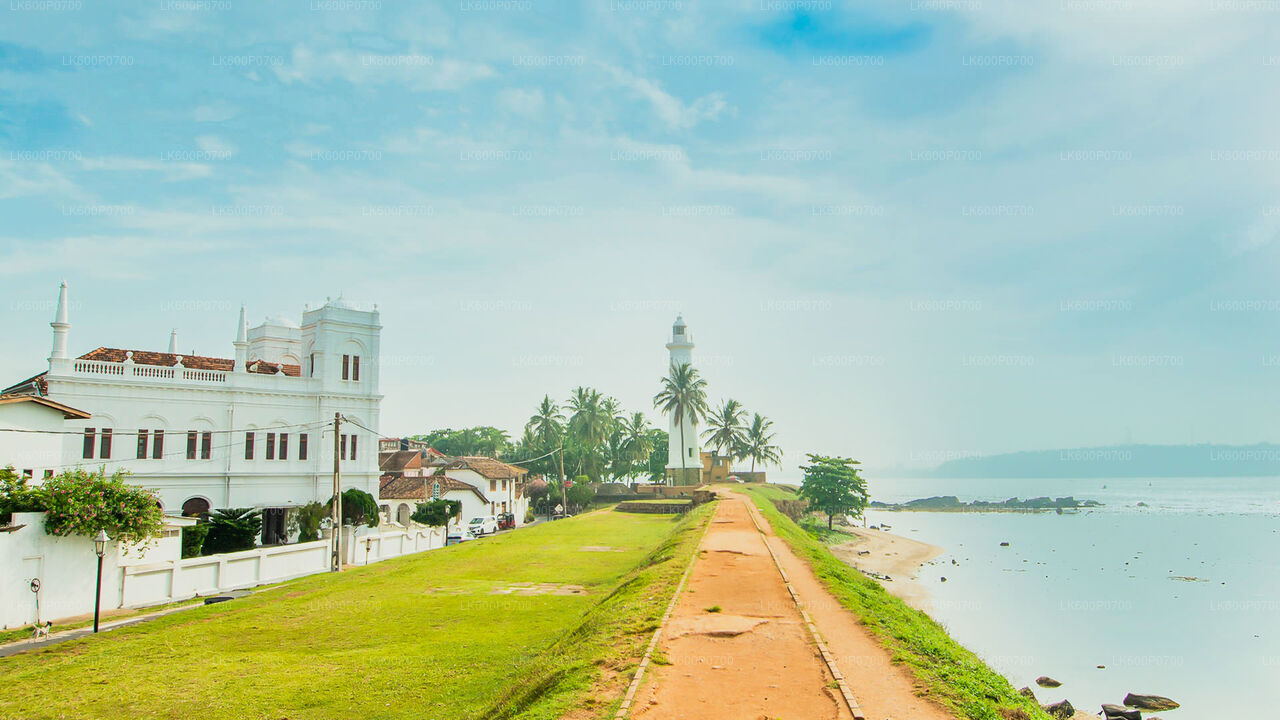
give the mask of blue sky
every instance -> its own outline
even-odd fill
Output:
[[[664,338],[677,311],[686,313],[714,399],[730,396],[776,419],[790,475],[807,450],[854,455],[877,467],[926,465],[958,455],[1118,442],[1250,442],[1279,439],[1280,296],[1275,287],[1280,208],[1277,12],[1260,3],[739,2],[475,0],[428,4],[357,0],[275,3],[167,0],[118,9],[92,3],[15,0],[0,10],[0,267],[7,289],[0,373],[15,380],[42,369],[58,281],[72,285],[74,351],[106,345],[162,349],[175,326],[185,348],[227,356],[240,303],[258,320],[336,295],[379,306],[384,320],[383,425],[388,434],[487,422],[517,431],[540,396],[591,383],[646,411],[665,363]]]

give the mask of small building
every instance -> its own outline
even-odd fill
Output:
[[[43,396],[24,394],[0,395],[0,467],[12,466],[20,476],[37,483],[63,470],[63,457],[64,433],[70,431],[66,421],[90,419],[91,414]]]
[[[445,457],[434,462],[433,467],[448,477],[474,487],[489,499],[489,507],[479,515],[498,515],[509,512],[514,514],[516,526],[522,525],[529,506],[526,490],[528,470],[493,458],[481,456]]]
[[[714,451],[703,451],[701,455],[702,469],[702,482],[707,483],[717,483],[726,482],[733,478],[741,482],[765,482],[765,471],[739,471],[732,470],[731,465],[733,458]]]
[[[407,526],[417,504],[433,500],[457,500],[461,505],[461,510],[450,522],[451,527],[461,525],[471,518],[490,514],[491,502],[480,490],[471,485],[440,474],[427,477],[415,475],[411,476],[384,475],[381,481],[379,501],[381,507],[391,521]]]

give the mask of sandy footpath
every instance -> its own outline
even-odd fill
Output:
[[[845,562],[860,570],[889,576],[891,581],[879,580],[882,586],[912,607],[924,611],[929,609],[927,591],[916,579],[920,567],[943,553],[944,548],[882,531],[852,527],[842,528],[859,536],[857,540],[829,547],[832,553]]]
[[[868,720],[909,718],[913,720],[952,720],[942,707],[920,697],[913,677],[902,666],[894,665],[889,652],[826,590],[807,563],[795,556],[744,496],[732,493],[723,495],[690,576],[689,582],[657,644],[660,655],[637,695],[629,717],[650,720],[759,720],[763,718],[803,718],[807,720],[848,720],[851,716],[768,552],[772,547]],[[753,516],[764,529],[757,532]]]

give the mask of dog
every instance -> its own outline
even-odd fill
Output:
[[[33,629],[33,640],[38,640],[44,638],[49,638],[51,626],[52,625],[51,621],[48,621],[42,625],[40,624],[35,625]]]

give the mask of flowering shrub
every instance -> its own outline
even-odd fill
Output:
[[[39,496],[46,516],[45,531],[54,536],[81,535],[92,537],[104,529],[113,542],[139,543],[159,535],[162,529],[162,513],[153,491],[125,483],[126,472],[118,471],[108,478],[103,469],[96,473],[77,469],[50,478],[34,490]]]

